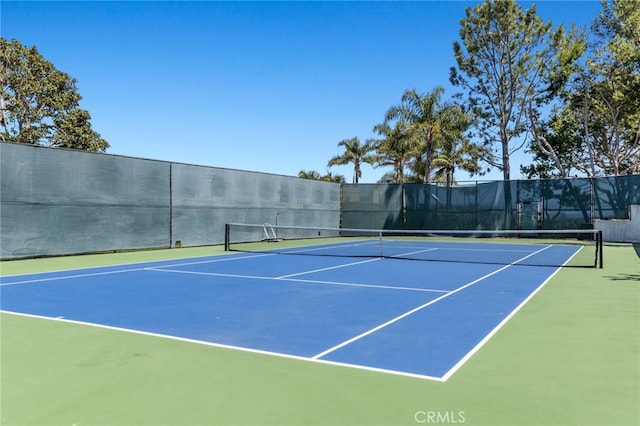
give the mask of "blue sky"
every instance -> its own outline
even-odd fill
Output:
[[[448,82],[449,68],[455,64],[452,48],[466,9],[480,1],[366,2],[104,2],[100,1],[38,2],[2,0],[0,35],[36,48],[59,69],[78,79],[77,87],[83,98],[80,106],[91,112],[93,128],[112,145],[108,153],[162,160],[296,176],[301,169],[342,174],[349,183],[353,176],[352,166],[326,168],[329,158],[342,152],[337,142],[357,136],[362,141],[375,136],[372,126],[382,122],[387,108],[399,103],[403,90],[412,89],[427,93],[437,86],[445,87],[445,100],[455,93]],[[587,25],[602,8],[597,0],[587,1],[537,1],[539,17],[554,23]],[[364,165],[362,182],[375,182],[390,168],[374,168]],[[457,171],[456,180],[501,178],[501,173],[496,170],[483,177],[470,178],[467,172]],[[515,155],[511,178],[519,178],[518,163],[528,161],[525,155]]]

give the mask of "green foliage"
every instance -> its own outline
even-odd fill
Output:
[[[53,136],[51,140],[53,145],[59,147],[85,150],[94,152],[103,151],[109,146],[107,142],[101,138],[97,133],[92,130],[89,122],[90,116],[86,110],[75,108],[67,114],[56,118],[54,122],[58,131]]]
[[[434,180],[452,183],[455,169],[467,170],[472,174],[482,172],[478,164],[482,148],[472,145],[464,135],[471,123],[471,117],[457,105],[440,101],[445,90],[441,87],[437,87],[425,95],[414,90],[405,90],[402,96],[401,103],[388,108],[383,123],[375,125],[373,131],[382,138],[367,140],[366,152],[376,151],[373,156],[366,155],[367,162],[372,162],[375,167],[392,166],[394,171],[383,176],[381,182],[430,182]],[[352,154],[334,157],[329,164],[345,164],[358,155]],[[356,138],[346,141],[340,144],[354,145]]]
[[[386,137],[378,143],[378,149],[382,154],[381,158],[394,165],[397,182],[410,181],[423,182],[440,181],[453,182],[453,173],[457,167],[473,173],[479,173],[478,161],[480,151],[470,143],[464,135],[471,123],[471,117],[457,105],[441,100],[444,89],[438,86],[428,93],[422,95],[415,90],[405,90],[400,104],[389,108],[385,116],[385,123],[374,127],[374,131]],[[406,164],[411,170],[413,174],[406,178],[402,171]],[[392,130],[389,123],[395,120],[395,126]]]
[[[435,181],[449,185],[454,184],[454,173],[456,169],[466,170],[471,175],[484,173],[479,163],[480,159],[489,155],[488,150],[483,146],[471,143],[465,135],[472,122],[472,117],[459,106],[448,103],[442,111],[441,124],[441,136],[431,164],[435,171],[434,175]]]
[[[401,103],[388,108],[383,123],[375,125],[373,129],[381,138],[368,140],[363,146],[357,137],[342,141],[337,145],[345,147],[345,153],[329,160],[329,167],[335,165],[353,163],[355,167],[355,183],[361,176],[361,163],[371,163],[375,167],[392,166],[394,171],[383,176],[380,182],[430,182],[434,181],[452,183],[455,169],[467,170],[471,175],[484,173],[479,164],[482,155],[487,155],[487,151],[482,147],[474,145],[464,136],[472,121],[472,117],[459,106],[452,103],[440,101],[445,89],[441,87],[437,87],[425,95],[414,90],[405,90],[402,96]]]
[[[556,74],[565,73],[561,87],[557,89],[558,104],[548,121],[541,125],[539,139],[546,143],[533,146],[535,164],[521,169],[531,177],[566,176],[575,173],[588,176],[617,175],[640,173],[640,3],[626,0],[615,0],[611,2],[602,2],[603,10],[593,23],[590,32],[574,30],[570,36],[575,45],[585,46]]]
[[[454,42],[454,53],[458,68],[450,68],[450,82],[466,91],[467,101],[475,117],[476,137],[481,140],[486,149],[492,149],[495,145],[499,146],[499,154],[495,153],[485,159],[490,164],[502,170],[506,181],[510,178],[510,156],[525,145],[522,139],[527,129],[526,112],[534,99],[541,100],[549,87],[542,84],[545,75],[549,74],[549,65],[553,56],[551,23],[545,23],[537,16],[535,5],[526,11],[514,0],[497,1],[487,0],[473,8],[467,8],[465,17],[461,22],[460,36],[461,42]]]
[[[77,91],[76,80],[55,68],[53,64],[40,55],[35,46],[28,48],[15,39],[11,41],[0,37],[0,107],[1,111],[0,122],[1,131],[0,136],[2,140],[35,145],[42,145],[94,151],[105,151],[110,145],[91,129],[89,112],[78,107],[81,97]]]
[[[362,175],[361,167],[362,163],[367,163],[371,164],[376,161],[376,157],[370,154],[374,149],[373,141],[368,141],[361,145],[359,138],[355,137],[350,139],[346,139],[339,142],[338,145],[344,147],[345,151],[342,155],[335,156],[328,161],[328,168],[337,165],[345,165],[351,163],[354,165],[354,183],[358,183]]]
[[[376,164],[378,167],[383,166],[393,166],[393,172],[382,177],[382,182],[405,182],[405,169],[410,163],[412,159],[420,155],[419,149],[408,136],[407,131],[407,124],[401,120],[397,120],[393,128],[387,122],[374,126],[373,130],[383,138],[373,140],[377,154]]]
[[[467,9],[465,18],[461,20],[460,39],[452,45],[457,66],[450,69],[450,82],[463,90],[453,96],[458,105],[442,101],[444,89],[437,87],[425,95],[409,89],[404,92],[400,104],[388,108],[384,123],[376,125],[373,130],[381,137],[372,141],[376,167],[391,166],[394,170],[382,178],[382,182],[435,182],[452,184],[454,170],[467,170],[471,176],[484,174],[481,162],[502,170],[504,179],[510,179],[510,158],[514,152],[526,148],[535,156],[532,164],[521,166],[521,172],[532,178],[640,174],[640,2],[633,0],[602,0],[602,10],[589,31],[573,26],[567,30],[561,25],[554,28],[538,16],[535,5],[525,11],[516,0],[486,0]],[[346,153],[331,160],[330,164],[346,164],[359,156]],[[356,183],[361,173],[357,162]]]
[[[345,179],[343,175],[335,175],[329,172],[325,175],[321,175],[317,171],[313,170],[308,171],[302,170],[298,172],[298,177],[305,179],[316,180],[338,183],[344,183]]]
[[[394,120],[400,120],[406,124],[405,130],[406,136],[419,154],[415,159],[422,160],[423,170],[415,170],[422,175],[425,184],[431,180],[431,164],[438,141],[443,132],[442,117],[444,113],[444,107],[440,99],[445,90],[441,87],[436,87],[431,93],[421,94],[414,90],[407,90],[403,93],[400,104],[390,107],[385,116],[385,123]]]

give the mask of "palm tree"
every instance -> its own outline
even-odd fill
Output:
[[[472,174],[481,173],[481,168],[478,164],[481,155],[488,153],[486,148],[470,143],[464,134],[471,124],[471,117],[462,110],[458,105],[446,104],[441,111],[442,127],[437,150],[435,151],[431,166],[437,169],[434,174],[436,180],[444,182],[449,186],[454,183],[454,173],[456,169],[462,169],[467,171]]]
[[[385,123],[394,120],[403,120],[407,126],[407,135],[419,141],[422,154],[422,161],[424,168],[423,182],[428,183],[431,179],[431,164],[438,140],[442,132],[442,111],[443,107],[440,102],[444,89],[438,85],[433,91],[427,94],[420,94],[414,89],[405,91],[401,99],[401,104],[390,107],[385,116]]]
[[[340,183],[345,183],[345,178],[344,176],[339,174],[335,174],[335,175],[330,172],[327,172],[327,174],[321,177],[320,180],[329,182]]]
[[[299,170],[298,177],[303,179],[316,180],[338,183],[344,183],[345,179],[343,175],[336,174],[336,176],[330,172],[323,176],[320,175],[320,173],[314,170],[307,171],[303,170]]]
[[[373,164],[377,158],[373,155],[369,155],[375,148],[372,141],[368,141],[363,145],[361,145],[360,140],[356,137],[350,139],[346,139],[339,142],[337,146],[342,146],[345,148],[345,152],[341,155],[335,156],[329,160],[328,167],[331,167],[335,165],[345,165],[350,163],[354,163],[354,183],[358,183],[362,175],[361,166],[362,163],[366,163]]]
[[[455,169],[460,169],[465,170],[472,174],[478,173],[481,174],[481,168],[478,164],[479,157],[479,153],[482,147],[459,141],[452,141],[443,144],[442,148],[437,152],[432,162],[432,167],[436,169],[434,173],[434,177],[436,181],[444,183],[449,186],[455,183],[454,175]]]
[[[404,171],[411,158],[417,154],[416,149],[416,145],[412,143],[412,139],[407,136],[406,125],[402,120],[397,120],[393,129],[388,123],[384,123],[374,126],[373,131],[384,137],[383,139],[373,141],[375,145],[377,153],[377,166],[393,166],[393,182],[404,183]]]
[[[320,180],[321,178],[320,174],[317,171],[313,170],[308,171],[303,170],[299,171],[298,176],[300,178],[314,180]]]

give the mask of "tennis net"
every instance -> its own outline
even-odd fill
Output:
[[[352,257],[365,257],[448,262],[479,263],[507,265],[592,267],[603,267],[602,248],[602,233],[598,230],[515,230],[511,231],[408,230],[387,230],[286,226],[275,226],[268,224],[247,224],[231,223],[225,225],[225,250],[279,254]]]

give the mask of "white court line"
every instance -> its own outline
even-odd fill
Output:
[[[207,272],[187,271],[166,269],[154,268],[149,268],[148,271],[193,275],[210,276],[232,278],[238,278],[259,280],[268,281],[277,281],[294,282],[318,284],[332,285],[354,287],[374,288],[379,289],[401,290],[406,291],[446,293],[449,291],[447,290],[433,289],[428,289],[409,287],[390,286],[370,284],[360,284],[356,283],[332,281],[318,280],[311,280],[292,278],[271,277],[248,275],[231,274]]]
[[[300,356],[223,344],[203,341],[143,331],[60,318],[54,318],[37,315],[1,310],[0,312],[15,315],[89,326],[104,329],[130,333],[198,344],[224,349],[237,350],[244,352],[273,356],[284,358],[357,369],[420,379],[442,382],[446,381],[496,332],[510,318],[549,281],[562,268],[558,268],[539,288],[524,301],[487,336],[470,352],[457,363],[454,367],[441,377],[432,376],[378,368],[327,360],[318,359],[319,355],[311,357]],[[551,247],[547,246],[509,265],[503,267],[475,281],[478,281],[499,272],[524,260],[529,257]],[[473,284],[472,282],[443,296],[429,303],[429,304],[442,299]],[[292,279],[289,281],[306,281],[304,280]],[[167,271],[184,273],[184,271]],[[163,271],[149,268],[151,270]]]
[[[89,277],[105,275],[122,273],[140,271],[147,269],[145,268],[135,268],[131,269],[126,269],[120,270],[99,272],[83,274],[78,274],[36,279],[5,283],[0,283],[0,286],[5,286],[23,284],[43,282],[71,279]],[[41,274],[48,274],[46,273],[38,273]]]
[[[370,284],[364,284],[318,280],[292,279],[293,277],[342,268],[362,264],[379,261],[383,258],[376,258],[353,262],[291,274],[274,277],[257,276],[251,275],[228,274],[209,272],[202,272],[174,270],[159,267],[147,268],[150,270],[162,272],[177,273],[234,278],[240,278],[264,280],[270,280],[287,281],[308,283],[323,284],[346,286],[375,288],[412,291],[445,293],[449,290],[433,289],[428,289],[409,287],[389,286]],[[418,252],[397,255],[401,256],[416,253]],[[167,265],[170,266],[183,266],[181,265]]]
[[[389,374],[426,380],[439,381],[444,381],[438,377],[372,367],[326,360],[318,360],[307,357],[244,347],[205,341],[157,333],[100,324],[62,318],[60,317],[55,318],[37,315],[1,310],[0,308],[1,313],[19,316],[72,324],[87,326],[119,332],[123,332],[190,343],[198,344],[217,348],[277,357],[307,362],[344,367]]]
[[[221,277],[234,278],[253,279],[262,280],[273,280],[273,277],[268,277],[251,275],[233,274],[223,273],[207,272],[203,272],[184,270],[180,270],[168,269],[157,267],[152,268],[147,268],[148,271],[169,273],[180,274],[192,275],[209,276]]]
[[[491,252],[508,253],[530,253],[530,250],[524,249],[497,249],[475,248],[470,248],[448,247],[434,247],[429,250],[454,251],[460,251],[464,252],[469,251]],[[389,245],[389,247],[396,248],[411,248],[411,246],[393,245]],[[487,244],[485,243],[477,243],[480,244]]]
[[[448,297],[469,287],[518,263],[526,259],[551,247],[552,246],[545,246],[545,247],[535,252],[531,253],[512,263],[504,266],[477,279],[455,289],[439,297],[419,306],[392,319],[343,342],[328,349],[312,357],[314,359],[318,359],[367,336],[372,334],[413,314]]]
[[[4,286],[34,283],[63,280],[68,279],[82,278],[105,275],[148,270],[152,270],[155,268],[181,266],[208,263],[230,261],[266,256],[271,256],[275,254],[258,254],[258,255],[231,257],[227,258],[219,257],[204,261],[188,262],[151,267],[144,267],[125,269],[119,269],[110,271],[96,272],[81,274],[76,274],[51,277],[18,281],[5,283],[1,282],[2,278],[7,278],[19,276],[42,275],[52,274],[66,271],[54,271],[28,274],[12,276],[0,277],[0,287]],[[113,266],[101,266],[77,269],[75,270],[92,270],[118,267],[118,265]],[[167,262],[165,261],[155,261],[153,262],[141,262],[137,264],[144,264],[160,262]],[[169,262],[177,260],[177,259],[167,261]],[[76,271],[72,269],[67,271]]]
[[[352,262],[318,269],[312,270],[291,274],[274,277],[274,279],[283,279],[303,275],[324,271],[330,270],[362,264],[378,261],[382,258],[373,258],[375,259],[370,259],[362,261]]]
[[[297,249],[294,247],[287,248],[276,250],[278,249],[274,249],[273,254],[293,254],[311,252],[316,251],[329,250],[333,250],[337,248],[350,247],[355,247],[374,244],[379,244],[379,240],[369,241],[371,240],[362,240],[362,241],[350,243],[341,243],[325,244],[317,246],[310,247]],[[266,250],[263,252],[270,252],[270,250]]]
[[[447,293],[450,291],[448,290],[408,287],[392,286],[369,284],[362,284],[341,282],[329,281],[314,280],[298,279],[284,279],[280,281],[285,281],[307,283],[327,284],[332,285],[338,285],[359,287],[363,287],[385,289],[397,290],[410,291],[436,293]]]
[[[90,270],[122,267],[146,264],[160,263],[177,261],[187,259],[211,258],[214,257],[230,257],[226,260],[233,260],[236,258],[245,258],[242,254],[234,253],[228,253],[230,254],[224,253],[193,256],[182,258],[173,258],[142,261],[119,263],[108,265],[85,266],[76,268],[70,268],[51,271],[32,272],[17,274],[0,276],[0,278],[13,278],[22,276],[39,275],[55,273],[72,272],[86,270]]]
[[[396,257],[400,257],[407,256],[415,254],[427,252],[434,251],[438,250],[438,248],[430,248],[428,249],[424,249],[411,252],[404,253],[391,256],[389,256],[393,258]],[[405,247],[400,247],[403,248]]]
[[[582,248],[581,246],[576,252],[565,261],[561,267],[559,267],[525,299],[508,315],[469,352],[448,371],[442,376],[442,380],[446,381],[456,372],[483,346],[493,336],[531,299],[560,271],[562,267],[568,264],[577,254]]]
[[[251,255],[239,256],[231,258],[216,258],[207,260],[197,261],[192,261],[179,263],[154,266],[143,268],[145,270],[150,270],[175,267],[187,266],[204,264],[211,263],[216,263],[248,259],[271,256],[275,256],[277,253],[261,253]]]
[[[462,358],[448,371],[442,376],[443,381],[447,380],[459,369],[492,337],[518,312],[521,308],[543,288],[546,283],[562,268],[558,268],[537,288],[526,298],[510,313],[492,330],[473,348]]]
[[[341,249],[347,247],[359,247],[374,244],[379,244],[379,242],[375,242],[364,241],[366,242],[355,243],[351,244],[341,243],[330,245],[316,246],[314,247],[301,249],[285,248],[279,250],[274,248],[273,254],[290,255],[290,254],[297,255],[295,254],[314,252],[318,252],[326,250],[330,250]],[[318,256],[350,257],[354,257],[348,254],[344,255],[336,254],[328,253],[330,254],[318,254]],[[366,255],[369,257],[373,257],[373,255]],[[264,252],[271,252],[268,250]]]

